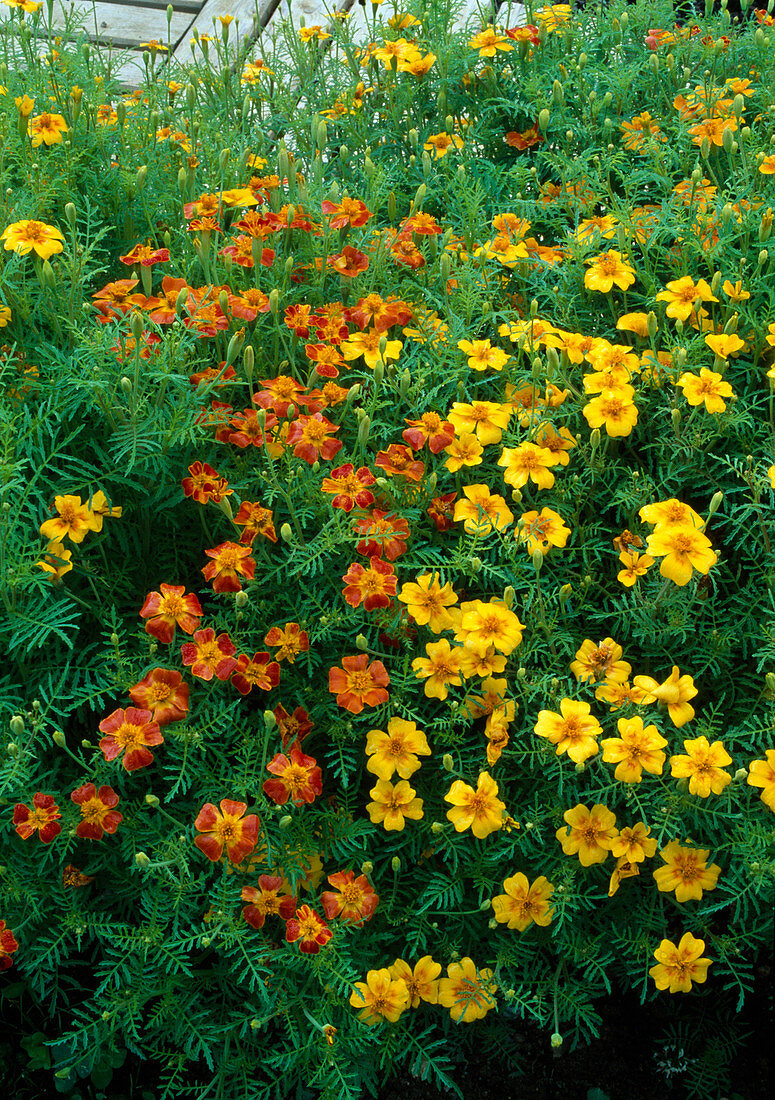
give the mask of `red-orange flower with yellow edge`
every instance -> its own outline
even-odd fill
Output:
[[[343,593],[345,601],[353,607],[363,606],[366,612],[390,606],[392,598],[396,593],[397,581],[393,566],[379,558],[371,558],[368,568],[354,562],[342,578],[345,583]]]
[[[366,706],[375,707],[388,700],[389,694],[386,689],[391,680],[382,661],[376,660],[369,664],[368,654],[342,657],[343,668],[333,667],[329,670],[329,692],[336,695],[336,704],[354,714],[360,714]]]
[[[16,804],[14,808],[13,821],[16,833],[24,840],[28,839],[37,831],[42,842],[49,843],[62,831],[58,820],[61,816],[59,808],[52,795],[46,795],[39,792],[33,796],[33,809],[23,804]]]
[[[183,682],[181,674],[177,671],[160,668],[154,668],[139,682],[129,689],[130,698],[136,706],[151,713],[153,720],[159,727],[184,719],[189,709],[189,686]]]
[[[300,416],[291,424],[287,439],[288,446],[293,446],[293,454],[312,465],[319,460],[332,460],[342,447],[342,443],[331,436],[340,429],[320,413],[309,416]]]
[[[296,906],[296,899],[290,894],[279,895],[285,880],[280,875],[260,875],[258,881],[259,887],[244,887],[241,892],[241,899],[250,903],[241,910],[244,920],[255,929],[262,929],[268,915],[277,915],[287,921],[294,913]]]
[[[280,668],[276,661],[271,661],[269,652],[263,651],[254,653],[252,658],[245,654],[240,655],[237,659],[231,682],[241,695],[248,695],[254,686],[264,691],[268,691],[278,685],[280,677]]]
[[[379,898],[365,875],[361,874],[356,878],[354,872],[350,870],[337,872],[328,876],[328,882],[335,890],[321,893],[320,898],[326,917],[330,920],[338,916],[345,922],[358,926],[371,918],[378,905]]]
[[[207,802],[201,809],[194,823],[196,829],[201,835],[194,838],[194,844],[211,862],[219,861],[225,846],[229,861],[238,865],[255,847],[258,839],[259,819],[255,814],[245,816],[248,804],[228,799],[221,799],[219,810],[214,804]]]
[[[184,595],[185,587],[161,583],[161,592],[153,591],[148,594],[139,613],[141,617],[149,620],[145,625],[146,632],[164,644],[171,644],[174,639],[176,626],[191,636],[196,631],[203,613],[197,597],[193,594]]]
[[[374,459],[375,465],[381,468],[389,477],[402,477],[418,483],[422,478],[425,471],[425,466],[423,462],[414,458],[414,453],[411,448],[400,444],[390,444],[386,450],[379,451]]]
[[[162,744],[164,739],[158,725],[153,719],[150,711],[131,707],[124,710],[119,708],[113,712],[99,724],[99,731],[106,735],[99,741],[99,746],[106,760],[111,762],[124,753],[122,764],[126,771],[133,771],[150,765],[154,758],[148,747]]]
[[[371,558],[385,558],[389,561],[393,561],[406,552],[410,530],[407,520],[403,517],[375,509],[372,513],[358,520],[355,525],[355,532],[363,536],[356,546],[357,552]]]
[[[279,752],[267,765],[267,769],[274,777],[264,782],[263,789],[267,796],[279,805],[284,805],[290,800],[294,806],[312,803],[322,792],[322,773],[315,759],[304,754],[297,743],[290,750],[289,756]]]
[[[88,783],[72,791],[70,797],[79,807],[83,818],[76,828],[76,834],[79,838],[101,840],[104,833],[114,834],[123,819],[123,815],[115,809],[119,802],[119,796],[108,786],[102,785],[98,791],[94,783]]]
[[[213,560],[200,570],[207,581],[213,580],[213,590],[216,594],[224,592],[238,592],[243,588],[239,577],[252,580],[255,573],[256,562],[251,556],[251,548],[239,543],[225,542],[204,552]]]
[[[277,626],[271,628],[264,637],[264,643],[272,647],[280,646],[275,655],[276,661],[288,660],[290,664],[294,663],[297,656],[302,652],[307,652],[310,648],[308,632],[302,630],[298,622],[288,622],[281,628]]]
[[[290,943],[299,941],[300,952],[307,954],[317,954],[322,946],[326,944],[333,936],[333,932],[314,910],[304,904],[296,912],[295,916],[287,920],[286,927],[286,941]]]
[[[438,455],[443,449],[451,444],[455,436],[455,427],[450,421],[446,421],[437,413],[433,411],[425,412],[418,420],[404,420],[410,426],[402,432],[402,436],[412,449],[416,451],[421,450],[427,441],[430,452]]]
[[[183,664],[190,667],[193,675],[210,682],[214,676],[223,681],[228,679],[237,666],[234,656],[236,649],[228,634],[222,633],[216,637],[213,628],[208,628],[195,632],[193,641],[180,646]]]

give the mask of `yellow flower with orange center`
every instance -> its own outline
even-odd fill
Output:
[[[648,552],[654,556],[663,558],[660,568],[661,576],[673,580],[680,588],[688,584],[695,570],[703,575],[707,575],[718,559],[718,555],[713,550],[709,539],[697,529],[688,527],[664,528],[658,526],[647,540]]]
[[[690,406],[696,407],[704,403],[707,412],[713,414],[723,413],[726,409],[726,402],[722,399],[733,397],[732,385],[725,381],[721,375],[702,367],[699,375],[688,372],[681,375],[676,384],[682,390],[687,401]],[[706,341],[711,338],[706,337]]]
[[[642,675],[634,677],[633,685],[641,694],[640,703],[646,705],[657,702],[667,710],[674,725],[679,728],[694,718],[695,711],[688,701],[698,694],[691,676],[687,674],[681,675],[677,666],[673,666],[670,676],[661,684],[651,677]]]
[[[424,692],[427,697],[442,700],[448,697],[448,685],[458,686],[462,685],[462,649],[450,646],[448,639],[442,639],[437,642],[427,643],[425,648],[427,657],[414,658],[411,665],[417,679],[425,679]]]
[[[589,266],[589,270],[585,273],[584,284],[586,288],[609,294],[615,284],[621,290],[627,290],[635,281],[635,269],[626,262],[622,254],[614,249],[583,261]]]
[[[387,732],[380,730],[372,730],[367,734],[366,753],[369,757],[366,769],[381,780],[389,781],[397,770],[400,779],[409,779],[421,765],[417,755],[428,756],[431,752],[424,732],[418,729],[415,723],[394,717],[389,720]]]
[[[460,780],[455,780],[443,799],[453,806],[447,813],[447,817],[457,832],[462,832],[469,828],[478,839],[482,839],[501,828],[506,804],[498,799],[498,784],[488,773],[483,771],[479,775],[476,789]]]
[[[582,763],[599,752],[597,738],[603,731],[597,719],[590,712],[592,707],[587,703],[566,698],[561,701],[559,714],[546,710],[540,710],[534,729],[536,735],[545,738],[555,745],[558,757],[564,753],[576,764]]]
[[[6,251],[14,251],[21,256],[27,255],[33,251],[43,260],[49,259],[52,255],[62,252],[64,247],[64,236],[58,228],[36,220],[24,220],[9,225],[0,236]]]
[[[397,598],[407,605],[407,610],[411,618],[419,625],[428,625],[431,631],[437,634],[454,626],[452,617],[447,609],[457,603],[458,598],[449,581],[442,586],[439,582],[439,575],[436,573],[419,575],[416,583],[405,583]]]
[[[421,1001],[432,1004],[438,1004],[438,979],[442,969],[441,965],[433,960],[431,956],[427,955],[418,960],[414,967],[402,959],[396,959],[394,963],[389,969],[391,977],[395,980],[399,979],[405,982],[409,997],[409,1005],[414,1008],[418,1007]]]
[[[556,838],[560,841],[565,855],[578,855],[581,864],[585,867],[606,861],[616,835],[616,819],[614,813],[602,804],[596,804],[589,808],[582,804],[565,812],[563,817],[567,825],[556,830]]]
[[[372,970],[367,973],[366,982],[353,982],[353,991],[350,996],[349,1003],[358,1010],[359,1019],[371,1027],[384,1019],[395,1023],[409,1004],[409,993],[405,981],[400,978],[394,978],[386,967],[379,970]]]
[[[538,877],[531,885],[524,873],[518,873],[504,880],[503,885],[505,893],[494,897],[492,901],[496,921],[522,933],[531,923],[545,927],[551,922],[554,911],[549,902],[554,890],[553,885],[543,876]]]
[[[423,817],[423,799],[416,797],[416,792],[405,779],[395,784],[380,779],[369,793],[373,800],[365,806],[373,824],[382,824],[386,831],[404,831],[405,819],[418,820]]]
[[[455,632],[455,640],[462,643],[467,648],[483,651],[492,646],[500,652],[508,655],[521,644],[524,627],[517,615],[500,600],[481,601],[475,600],[462,604],[460,623]]]
[[[452,1021],[456,1023],[463,1022],[469,1023],[475,1020],[483,1018],[491,1009],[496,1007],[495,993],[498,987],[492,980],[492,969],[486,969],[479,971],[470,957],[463,957],[459,963],[450,963],[447,968],[447,977],[439,980],[438,995],[438,1004],[450,1008]]]
[[[464,498],[455,503],[453,518],[455,522],[463,521],[465,531],[484,537],[494,530],[500,532],[510,526],[514,518],[503,497],[496,494],[491,494],[487,485],[479,484],[463,487]]]
[[[554,484],[555,479],[550,467],[558,465],[558,461],[550,450],[531,442],[525,442],[514,448],[504,448],[498,461],[498,465],[505,467],[504,481],[515,488],[523,488],[530,480],[539,489],[550,489]]]
[[[596,644],[590,639],[585,639],[575,655],[575,659],[569,667],[579,682],[602,680],[620,682],[627,680],[632,666],[622,659],[623,653],[622,647],[609,637]]]
[[[759,759],[752,761],[749,765],[747,781],[748,785],[763,788],[760,797],[762,802],[775,813],[775,749],[767,749],[765,753],[765,759]]]
[[[447,415],[457,432],[475,433],[482,445],[487,445],[500,442],[503,430],[507,427],[513,410],[511,405],[485,401],[476,401],[470,404],[455,402]]]
[[[668,743],[653,724],[644,728],[642,719],[638,717],[619,719],[617,724],[620,736],[616,738],[606,738],[601,743],[603,750],[603,760],[608,763],[616,763],[615,778],[626,783],[641,783],[643,771],[660,776],[667,755],[662,750]]]
[[[537,510],[525,513],[521,516],[517,536],[520,543],[525,545],[529,555],[533,555],[536,550],[540,550],[544,556],[553,548],[564,548],[571,534],[571,530],[565,524],[561,516],[550,508],[543,508],[540,515]]]
[[[732,781],[732,776],[723,769],[733,762],[720,740],[709,743],[707,737],[701,736],[697,738],[685,740],[684,745],[687,753],[670,757],[671,774],[676,778],[689,778],[689,792],[705,799],[712,793],[719,794]]]
[[[650,968],[649,973],[654,978],[657,988],[661,990],[669,989],[670,993],[681,992],[690,992],[693,982],[702,983],[706,982],[708,967],[712,965],[711,960],[701,957],[706,943],[687,932],[683,936],[677,946],[671,941],[664,939],[654,954],[658,964]]]
[[[706,865],[710,851],[683,847],[674,839],[659,854],[665,865],[652,873],[660,892],[674,892],[677,902],[682,903],[691,900],[701,900],[703,892],[715,889],[721,868],[716,864]]]
[[[687,275],[679,279],[666,283],[666,290],[659,292],[656,296],[656,301],[664,301],[668,303],[666,310],[667,315],[673,318],[687,321],[695,309],[698,302],[715,302],[719,300],[713,295],[710,285],[703,279],[699,279],[696,284],[691,276]]]
[[[632,387],[627,386],[617,389],[606,389],[581,409],[584,416],[591,428],[605,427],[606,434],[611,437],[625,437],[630,435],[638,420],[638,410],[632,399]]]

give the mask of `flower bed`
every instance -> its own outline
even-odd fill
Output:
[[[722,1087],[735,1047],[734,1017],[753,987],[754,964],[771,941],[775,794],[773,538],[775,335],[768,243],[772,229],[772,15],[674,11],[670,4],[533,7],[522,20],[450,34],[454,4],[365,9],[367,36],[339,17],[325,28],[285,25],[281,39],[246,52],[224,17],[185,70],[161,70],[162,46],[149,46],[147,84],[122,96],[101,53],[77,32],[55,42],[42,7],[14,1],[0,74],[2,461],[2,708],[9,741],[0,751],[0,993],[23,1021],[9,1064],[66,1093],[86,1078],[103,1090],[119,1067],[152,1077],[157,1096],[361,1096],[397,1067],[460,1095],[454,1068],[468,1049],[511,1061],[514,1035],[528,1019],[557,1051],[596,1035],[601,999],[626,990],[645,1000],[706,1001],[708,1026],[730,1035],[717,1060],[693,1071],[693,1096]]]

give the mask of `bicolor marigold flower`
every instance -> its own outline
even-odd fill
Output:
[[[345,583],[343,594],[345,600],[351,607],[358,607],[362,604],[366,612],[389,607],[396,592],[397,582],[393,566],[379,558],[373,557],[367,568],[354,562],[342,578]]]
[[[99,741],[99,746],[106,760],[110,762],[125,752],[122,763],[125,771],[133,771],[150,765],[154,758],[148,747],[162,744],[164,739],[158,724],[154,721],[150,710],[133,708],[118,709],[101,721],[98,728],[105,736]]]
[[[375,707],[388,700],[389,694],[386,689],[390,682],[390,678],[382,661],[376,660],[370,664],[368,654],[342,657],[342,668],[334,667],[329,670],[329,691],[336,696],[336,704],[354,714],[360,714],[365,706]]]
[[[252,658],[245,654],[240,655],[237,659],[231,681],[239,693],[244,696],[248,695],[254,686],[264,691],[269,691],[278,685],[280,677],[280,668],[276,661],[272,661],[268,652],[255,652]]]
[[[130,698],[137,707],[151,712],[153,722],[160,726],[184,719],[189,709],[189,686],[183,682],[181,674],[175,670],[154,668],[139,682],[129,689]]]
[[[7,926],[5,920],[0,920],[0,970],[4,970],[9,968],[14,964],[11,955],[18,950],[19,945],[12,932]]]
[[[286,941],[290,943],[299,941],[300,952],[307,954],[317,954],[322,946],[326,944],[333,936],[333,932],[317,913],[308,906],[304,905],[297,909],[295,916],[288,919],[286,925]]]
[[[256,562],[251,556],[251,548],[240,543],[226,542],[205,551],[206,555],[213,560],[200,570],[207,581],[213,581],[213,590],[216,594],[224,592],[237,592],[242,590],[241,577],[252,580],[255,573]]]
[[[285,881],[278,875],[260,875],[258,881],[258,887],[244,887],[241,892],[241,899],[250,903],[242,909],[242,915],[246,922],[256,929],[262,929],[268,915],[277,915],[286,921],[293,916],[296,906],[296,899],[290,894],[279,895]]]
[[[254,813],[246,816],[247,804],[223,798],[220,803],[220,809],[208,801],[201,809],[194,823],[194,827],[202,835],[195,837],[194,844],[212,862],[219,861],[225,846],[230,863],[238,864],[254,850],[258,839],[259,819]]]
[[[283,627],[272,627],[264,637],[264,643],[272,647],[280,646],[275,655],[277,661],[287,660],[291,664],[295,663],[296,658],[300,653],[309,651],[309,637],[306,631],[302,630],[299,624],[295,622],[289,622]]]
[[[322,773],[315,759],[304,754],[297,743],[290,748],[289,757],[279,752],[267,765],[267,770],[275,777],[264,782],[262,790],[278,805],[284,805],[290,800],[294,806],[312,803],[322,792]]]
[[[330,477],[324,479],[321,485],[321,489],[324,493],[333,494],[332,507],[341,509],[348,513],[355,507],[362,508],[367,508],[374,503],[374,496],[370,489],[375,483],[375,479],[368,467],[361,467],[356,471],[352,463],[348,463],[331,471]]]
[[[335,890],[322,892],[319,899],[328,920],[340,917],[342,921],[358,926],[371,918],[378,904],[379,898],[365,875],[356,876],[352,870],[338,872],[328,876],[328,882]]]
[[[88,783],[71,792],[70,799],[79,806],[82,818],[76,829],[76,835],[85,839],[100,840],[104,833],[114,834],[123,819],[123,815],[115,809],[119,802],[119,797],[109,786],[101,786],[98,791],[93,783]]]
[[[654,953],[658,964],[650,968],[649,973],[654,978],[657,988],[661,990],[669,989],[670,993],[681,992],[690,992],[693,982],[702,983],[706,982],[708,969],[712,964],[711,960],[701,957],[706,943],[687,932],[683,936],[677,946],[671,941],[664,939]]]
[[[42,524],[39,532],[46,538],[60,541],[66,537],[76,543],[81,543],[88,531],[97,531],[102,525],[102,521],[97,519],[88,505],[82,502],[80,496],[71,496],[66,495],[55,497],[54,505],[58,515]]]
[[[37,831],[42,842],[51,843],[61,831],[59,808],[52,795],[37,793],[33,797],[33,809],[23,804],[16,804],[14,808],[13,821],[16,833],[24,840],[28,839]]]
[[[207,681],[212,680],[213,676],[223,681],[229,678],[237,666],[237,662],[234,656],[236,649],[228,634],[222,633],[216,637],[213,627],[194,632],[193,641],[180,646],[183,665],[191,667],[191,674]]]
[[[407,540],[410,535],[409,525],[404,517],[374,509],[372,513],[365,516],[355,523],[355,532],[364,537],[355,545],[358,553],[371,558],[376,557],[394,561],[407,551]]]
[[[171,644],[174,639],[176,626],[191,636],[196,631],[203,613],[197,597],[192,594],[184,595],[185,590],[184,586],[175,586],[161,583],[161,592],[153,591],[148,594],[140,611],[140,616],[149,620],[145,625],[146,632],[164,644]]]
[[[331,437],[340,427],[332,423],[319,412],[311,416],[300,416],[291,424],[287,438],[288,445],[293,447],[293,454],[312,465],[319,460],[330,461],[342,448],[342,442]]]

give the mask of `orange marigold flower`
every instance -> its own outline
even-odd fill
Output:
[[[324,479],[321,485],[322,492],[335,495],[331,503],[333,508],[339,508],[349,513],[354,507],[365,508],[374,503],[374,497],[369,487],[375,484],[375,479],[368,467],[361,467],[356,472],[353,463],[348,463],[331,471],[330,477]]]
[[[192,642],[184,643],[181,647],[183,665],[191,667],[192,675],[210,681],[214,676],[223,681],[228,679],[237,666],[234,656],[236,649],[228,634],[222,633],[216,638],[213,627],[195,631]]]
[[[363,606],[365,611],[370,611],[391,606],[391,597],[396,594],[397,582],[393,566],[377,557],[371,559],[368,569],[356,562],[352,564],[342,579],[345,583],[343,594],[346,602],[353,607]]]
[[[87,885],[94,880],[95,876],[83,874],[76,866],[69,864],[64,867],[62,874],[62,886],[67,889],[74,888],[79,888]]]
[[[51,843],[61,831],[59,808],[52,795],[37,793],[33,797],[33,809],[23,804],[16,804],[14,808],[13,821],[16,833],[24,840],[28,839],[37,831],[42,842]]]
[[[154,668],[139,682],[129,689],[129,695],[135,705],[151,713],[153,720],[159,727],[184,719],[189,709],[189,688],[178,671],[161,668]]]
[[[248,695],[254,686],[264,691],[269,691],[279,683],[280,673],[279,665],[274,661],[270,661],[270,656],[268,652],[255,652],[252,658],[245,654],[240,655],[237,659],[231,681],[236,690],[243,696]]]
[[[321,205],[322,212],[327,215],[330,228],[335,229],[341,229],[347,227],[362,227],[373,216],[362,201],[345,196],[340,203],[335,203],[329,200],[324,200]]]
[[[342,447],[342,442],[331,437],[333,433],[339,431],[339,426],[332,423],[319,412],[311,416],[299,416],[291,425],[287,439],[288,444],[293,446],[293,454],[303,459],[311,465],[316,461],[322,459],[327,461],[333,459]]]
[[[167,248],[155,249],[150,245],[143,245],[138,243],[129,252],[118,259],[127,266],[138,264],[145,268],[150,267],[160,262],[167,262],[169,259],[169,251]]]
[[[338,916],[345,922],[358,926],[371,918],[378,904],[379,898],[365,875],[361,874],[356,878],[353,870],[337,872],[328,876],[328,882],[335,891],[323,891],[319,897],[326,916],[330,920]]]
[[[204,553],[213,560],[200,570],[205,578],[213,581],[213,591],[216,593],[241,591],[242,587],[239,577],[253,579],[257,562],[251,557],[251,548],[238,543],[226,542],[215,548],[207,549]]]
[[[70,796],[72,801],[79,805],[82,819],[76,828],[76,836],[85,839],[101,840],[103,833],[114,834],[123,819],[123,815],[115,809],[119,802],[119,796],[108,786],[101,786],[98,791],[93,783],[88,783],[73,791]]]
[[[9,968],[13,965],[13,961],[10,956],[18,950],[19,945],[10,929],[7,926],[5,920],[0,920],[0,970],[4,970]]]
[[[187,634],[192,634],[196,631],[203,613],[197,597],[192,594],[184,595],[185,590],[184,586],[175,586],[161,583],[161,592],[153,591],[148,594],[140,611],[140,616],[149,620],[145,626],[145,631],[162,643],[169,644],[174,640],[176,625]]]
[[[357,552],[371,558],[385,558],[392,562],[407,551],[406,539],[411,535],[407,520],[403,517],[375,509],[372,513],[358,520],[355,525],[355,532],[364,536],[356,545]]]
[[[418,483],[422,478],[425,471],[425,464],[419,460],[414,460],[414,454],[411,448],[400,444],[391,444],[386,450],[378,452],[375,459],[375,465],[381,468],[390,477],[399,476]]]
[[[453,525],[454,506],[457,494],[453,492],[440,496],[433,497],[426,513],[433,521],[436,527],[440,531],[449,530]]]
[[[87,533],[98,529],[98,521],[88,504],[82,502],[80,496],[63,495],[55,497],[54,505],[58,514],[55,518],[45,521],[40,528],[40,533],[48,539],[61,541],[66,536],[76,543],[81,543]],[[99,527],[103,526],[101,520],[99,520]]]
[[[190,476],[182,480],[182,486],[186,497],[192,497],[197,503],[206,504],[210,499],[214,499],[216,503],[225,496],[233,494],[233,490],[227,489],[228,482],[220,477],[216,470],[206,463],[197,460],[188,468]]]
[[[384,664],[377,659],[370,664],[368,654],[360,654],[342,658],[343,668],[332,667],[329,672],[329,692],[336,695],[336,704],[354,714],[360,714],[365,706],[375,707],[388,700],[389,694],[386,688],[391,681]]]
[[[308,714],[303,707],[297,706],[290,715],[282,704],[278,704],[272,712],[275,719],[280,733],[283,750],[286,750],[296,742],[300,745],[312,729],[314,724],[310,719]]]
[[[309,637],[306,631],[301,630],[300,625],[295,622],[289,622],[282,628],[276,626],[271,628],[265,636],[264,641],[266,645],[280,647],[275,655],[276,661],[288,660],[290,664],[294,663],[297,656],[301,653],[309,651]]]
[[[245,528],[240,537],[240,543],[252,544],[256,536],[260,535],[273,542],[277,543],[277,535],[275,529],[271,510],[262,506],[257,502],[243,501],[237,513],[234,517],[234,523]]]
[[[438,454],[453,441],[455,434],[454,425],[448,421],[444,421],[438,413],[432,411],[424,413],[418,420],[404,420],[410,426],[402,432],[402,436],[412,449],[417,451],[422,449],[427,441],[431,453]]]
[[[99,741],[99,746],[106,760],[112,761],[125,751],[122,764],[126,771],[133,771],[150,765],[153,761],[153,756],[148,747],[162,744],[164,739],[158,724],[154,721],[150,711],[136,708],[116,710],[99,724],[99,731],[106,735]]]
[[[330,940],[333,934],[331,930],[315,911],[305,905],[297,909],[295,917],[291,917],[286,924],[286,941],[290,943],[300,941],[299,945],[302,953],[309,954],[317,954],[322,946]]]
[[[242,911],[243,917],[247,923],[257,930],[262,928],[268,915],[277,915],[287,921],[294,913],[296,906],[296,900],[292,894],[279,895],[285,880],[279,875],[260,875],[258,881],[258,889],[254,887],[244,887],[241,892],[241,899],[250,903]]]
[[[259,819],[255,814],[245,816],[247,808],[247,803],[224,799],[220,803],[220,809],[210,802],[204,804],[193,825],[201,835],[194,838],[194,844],[210,861],[215,862],[220,859],[225,845],[228,859],[231,863],[238,864],[254,850],[258,839]]]
[[[344,247],[341,253],[328,256],[328,266],[342,277],[353,278],[367,270],[369,266],[369,260],[366,254],[350,245]]]
[[[322,772],[315,759],[304,754],[296,742],[290,750],[290,757],[280,752],[267,764],[267,769],[275,778],[264,781],[263,791],[277,804],[284,805],[290,800],[294,806],[312,803],[322,792]]]

